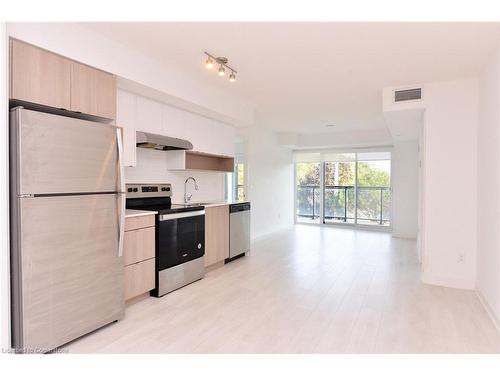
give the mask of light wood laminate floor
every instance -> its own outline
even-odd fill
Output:
[[[421,284],[415,241],[392,238],[390,234],[333,227],[329,228],[297,225],[288,230],[278,232],[255,243],[251,255],[208,273],[204,279],[160,298],[147,298],[127,308],[126,318],[75,341],[64,348],[73,353],[351,353],[499,353],[499,335],[474,292]]]

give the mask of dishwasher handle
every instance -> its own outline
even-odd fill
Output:
[[[246,203],[241,203],[231,204],[230,207],[230,214],[233,213],[235,213],[243,211],[249,211],[251,206],[250,207],[250,202],[244,202]]]

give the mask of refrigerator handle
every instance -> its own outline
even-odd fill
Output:
[[[119,242],[118,255],[120,258],[123,254],[123,247],[125,224],[126,196],[125,191],[124,171],[123,164],[123,149],[121,128],[117,128],[116,131],[117,138],[118,160],[118,164],[119,174],[118,172],[119,183],[118,192],[120,201],[119,218]]]

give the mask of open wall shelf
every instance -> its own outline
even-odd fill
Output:
[[[230,172],[234,172],[234,157],[222,155],[211,154],[195,151],[174,150],[176,151],[168,151],[168,159],[167,164],[169,170],[202,170],[209,171]]]

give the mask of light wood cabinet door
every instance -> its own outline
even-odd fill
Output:
[[[116,84],[115,77],[111,74],[102,71],[76,62],[71,62],[71,110],[74,111],[106,118],[111,119],[116,119]]]
[[[149,227],[125,232],[124,241],[124,249],[123,253],[124,259],[124,264],[128,265],[146,260],[155,257],[155,227]]]
[[[152,215],[147,215],[131,217],[127,217],[125,221],[125,231],[129,231],[137,229],[155,226],[155,215],[151,214]]]
[[[229,205],[222,205],[224,206],[208,207],[206,208],[205,219],[205,256],[204,258],[206,267],[222,261],[229,257]]]
[[[155,258],[125,266],[125,300],[127,300],[145,293],[155,288]]]
[[[15,40],[11,40],[10,83],[10,98],[69,110],[71,105],[70,101],[71,95],[70,83],[71,79],[71,62],[60,56],[31,45]]]

